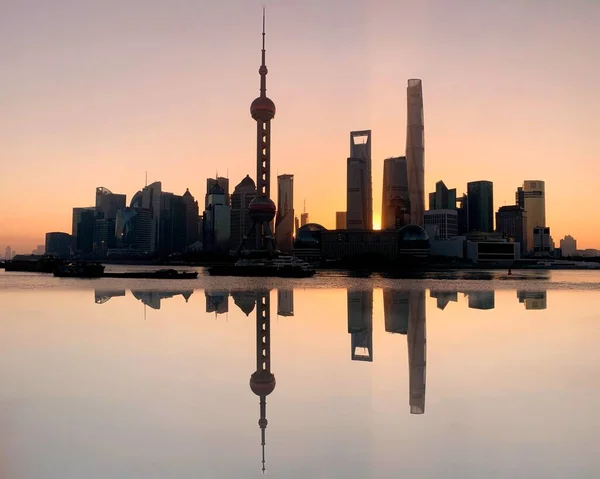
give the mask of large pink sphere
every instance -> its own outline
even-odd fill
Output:
[[[273,101],[267,97],[257,97],[252,103],[250,107],[250,111],[253,119],[263,121],[268,121],[274,118],[276,111],[275,105]]]
[[[275,216],[276,212],[276,207],[273,201],[269,198],[265,196],[260,196],[254,198],[250,203],[248,208],[251,219],[256,222],[271,222]]]

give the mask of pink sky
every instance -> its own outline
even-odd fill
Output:
[[[380,218],[383,158],[405,154],[406,79],[424,80],[426,192],[440,179],[462,194],[468,181],[486,179],[494,182],[495,208],[514,203],[514,191],[526,179],[545,179],[547,221],[556,242],[567,233],[577,238],[579,248],[600,248],[600,221],[590,198],[599,185],[597,160],[600,147],[600,1],[509,0],[504,2],[454,0],[402,1],[280,0],[267,3],[267,37],[268,93],[278,107],[272,127],[272,185],[275,192],[276,173],[294,173],[296,210],[300,213],[304,198],[311,220],[333,228],[336,211],[345,209],[345,164],[351,130],[372,129],[374,219]],[[0,255],[7,244],[26,253],[43,242],[45,231],[70,231],[72,206],[93,205],[96,185],[131,196],[143,186],[145,169],[150,181],[161,180],[165,190],[180,194],[187,188],[203,203],[206,177],[228,172],[232,188],[246,173],[255,174],[255,126],[248,107],[259,91],[261,3],[253,0],[196,1],[186,0],[126,0],[86,1],[3,0],[0,10]]]

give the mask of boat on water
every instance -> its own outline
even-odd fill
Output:
[[[198,272],[194,271],[179,271],[172,269],[162,269],[157,271],[135,272],[116,272],[104,273],[102,277],[109,278],[122,278],[145,279],[194,279],[198,277]]]
[[[231,276],[254,277],[277,277],[304,278],[313,276],[316,271],[310,264],[290,254],[283,254],[279,253],[271,257],[267,256],[257,257],[247,257],[241,258],[232,265],[223,265],[213,266],[208,269],[209,274],[213,276]]]
[[[58,266],[53,273],[55,277],[91,278],[97,278],[102,277],[105,268],[102,264],[96,263],[91,263],[80,262],[76,263],[70,263]]]

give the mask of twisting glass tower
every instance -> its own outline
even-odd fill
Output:
[[[257,295],[256,312],[256,371],[250,376],[250,388],[260,399],[260,418],[258,422],[261,432],[262,460],[262,471],[265,472],[265,459],[266,429],[268,422],[266,416],[266,397],[273,392],[276,384],[275,378],[270,369],[270,293],[268,289],[264,291],[259,291]]]
[[[410,208],[411,223],[421,226],[423,226],[424,220],[425,199],[424,194],[424,127],[422,83],[420,79],[409,79],[407,89],[407,124],[406,147],[406,155]]]
[[[262,62],[259,69],[260,79],[260,96],[253,101],[250,107],[251,116],[257,123],[257,175],[256,183],[257,193],[255,199],[249,204],[249,212],[253,222],[252,229],[256,231],[256,249],[260,250],[265,248],[272,249],[272,237],[269,224],[275,216],[276,208],[270,197],[270,150],[271,120],[275,117],[276,109],[274,102],[266,96],[266,76],[268,72],[265,61],[265,12],[263,8],[262,55]]]

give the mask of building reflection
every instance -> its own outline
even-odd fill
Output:
[[[228,313],[229,297],[229,292],[225,291],[213,291],[205,290],[206,310],[207,313],[215,312],[215,315]]]
[[[193,290],[175,291],[136,291],[132,290],[131,292],[133,296],[144,304],[152,308],[152,309],[159,310],[161,306],[161,301],[164,299],[172,298],[178,295],[182,295],[187,303],[194,291]]]
[[[95,304],[103,304],[107,302],[114,297],[122,297],[126,295],[126,290],[95,290]]]
[[[351,360],[364,361],[373,362],[373,290],[365,291],[355,291],[347,290],[348,317],[348,332],[351,336]]]
[[[425,290],[406,291],[383,290],[385,332],[402,334],[407,336],[409,371],[409,405],[411,414],[423,414],[425,410],[426,370],[426,320]]]
[[[232,291],[231,296],[235,305],[247,316],[251,314],[255,307],[256,303],[256,293],[247,291]]]
[[[294,316],[293,290],[289,290],[277,289],[277,315],[289,317],[290,316]]]
[[[545,310],[547,307],[547,291],[517,291],[517,295],[519,302],[524,304],[526,310]]]
[[[458,291],[442,291],[430,290],[430,297],[437,299],[437,308],[443,310],[445,309],[449,302],[458,302]]]
[[[468,294],[468,307],[471,309],[485,310],[489,310],[494,309],[495,305],[495,294],[493,290],[491,291],[469,291],[464,294]]]

